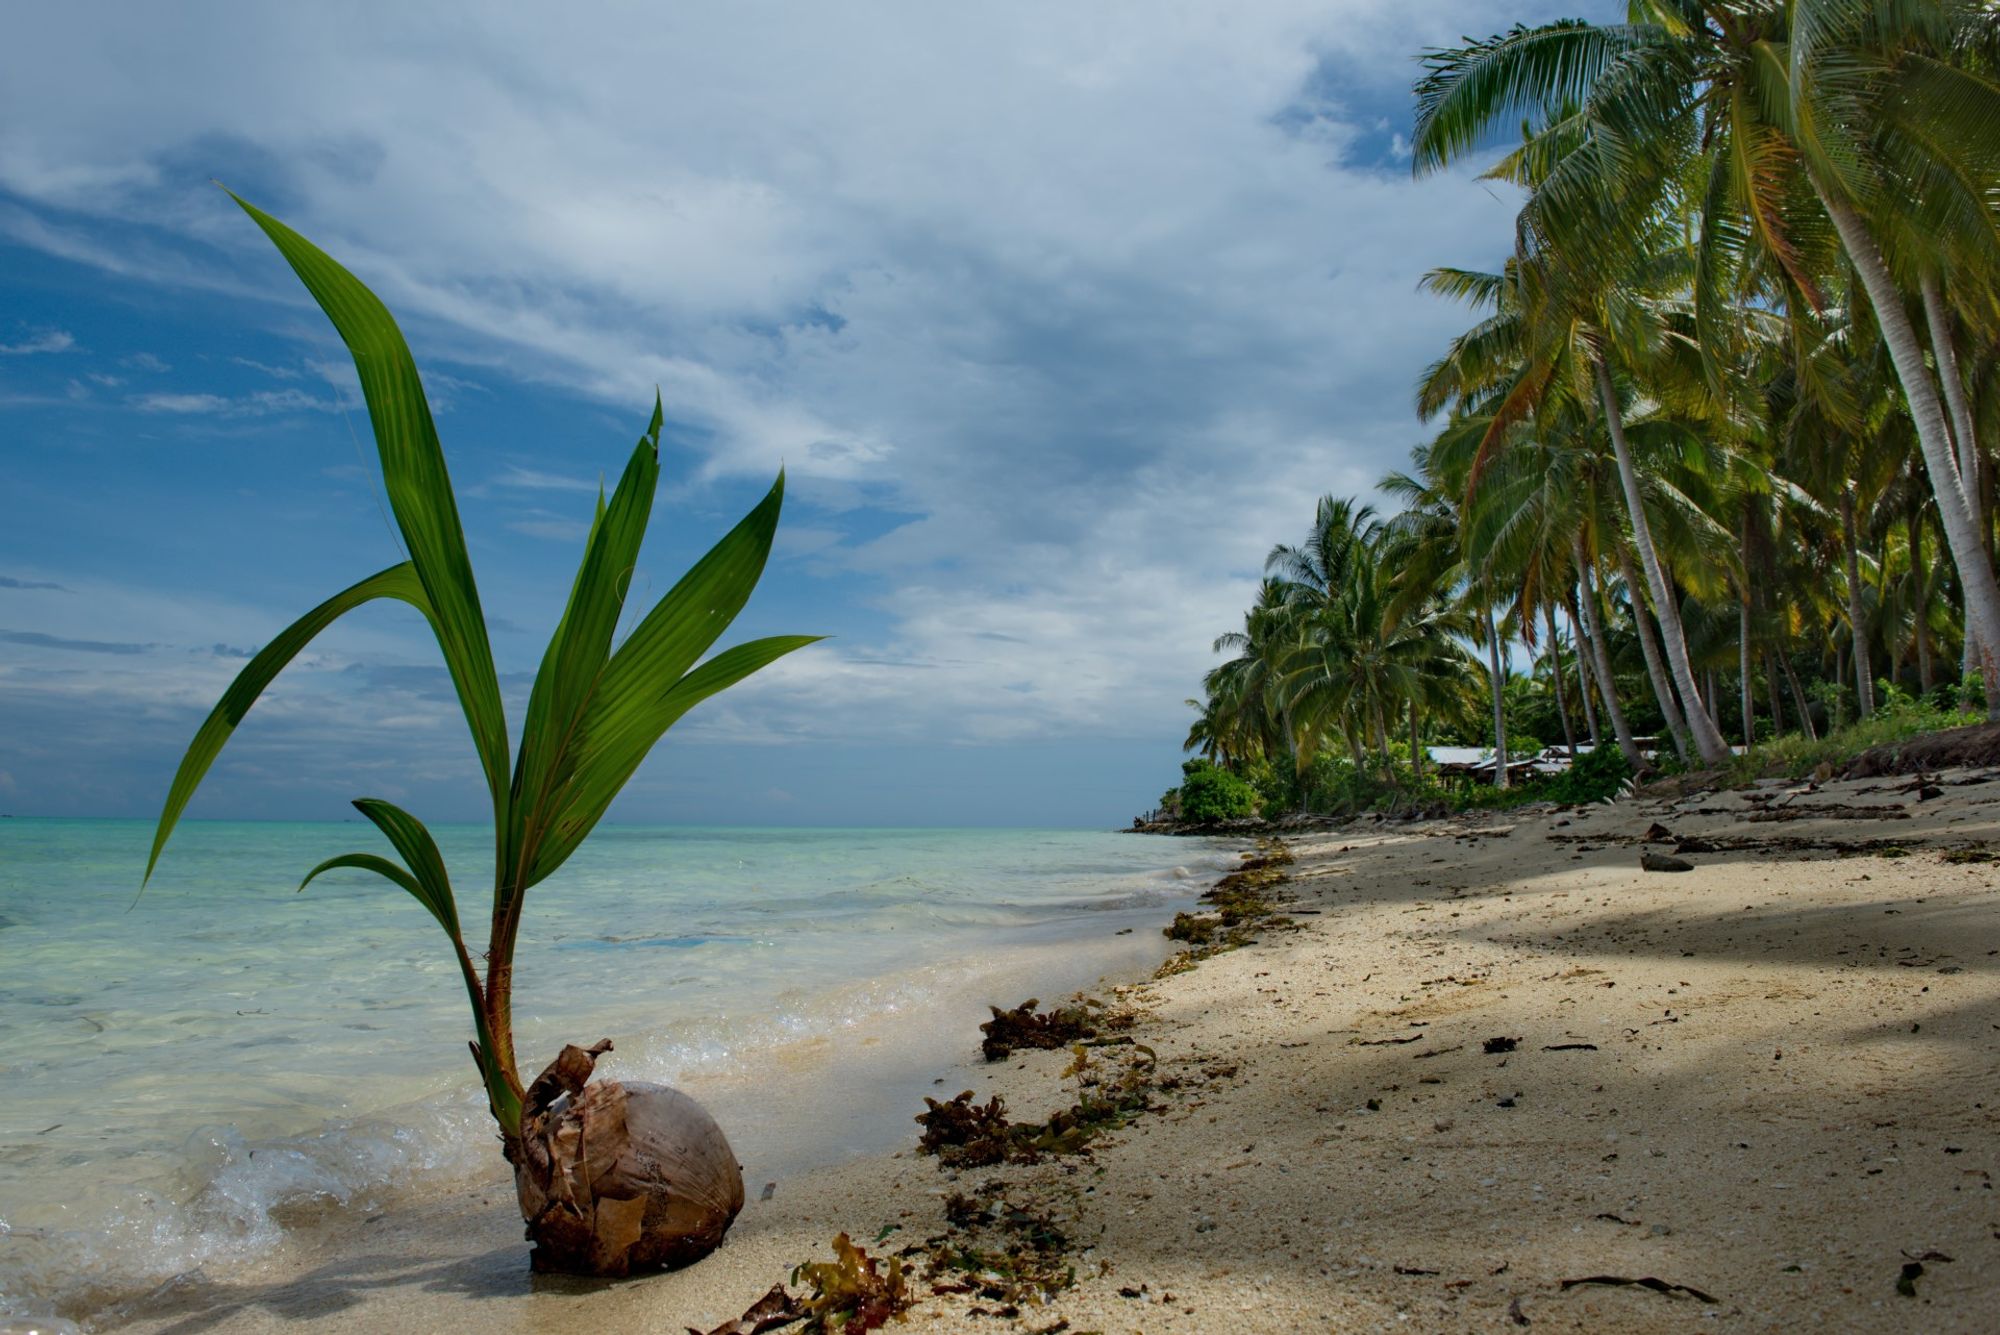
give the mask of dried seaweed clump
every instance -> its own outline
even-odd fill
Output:
[[[1292,927],[1292,920],[1281,915],[1281,903],[1271,892],[1288,878],[1282,868],[1292,862],[1291,850],[1281,843],[1272,843],[1245,857],[1242,868],[1222,878],[1200,898],[1213,912],[1178,913],[1162,933],[1170,939],[1187,943],[1192,949],[1172,956],[1155,974],[1156,979],[1185,971],[1201,959],[1251,943],[1256,930]]]
[[[987,1062],[1002,1060],[1018,1049],[1057,1050],[1077,1041],[1096,1037],[1099,1032],[1099,1014],[1105,1004],[1093,998],[1084,998],[1046,1012],[1037,1013],[1038,999],[1031,998],[1012,1010],[990,1007],[993,1019],[980,1025],[983,1036],[982,1051]]]
[[[942,1103],[927,1097],[928,1110],[915,1118],[923,1128],[918,1152],[937,1156],[941,1164],[948,1167],[977,1167],[1003,1162],[1010,1156],[1012,1126],[1006,1115],[1004,1102],[997,1094],[984,1106],[973,1103],[973,1091],[967,1090]]]
[[[968,1089],[947,1102],[926,1098],[928,1109],[915,1118],[924,1129],[919,1139],[919,1153],[933,1154],[947,1168],[979,1167],[1005,1162],[1034,1163],[1044,1156],[1081,1153],[1097,1135],[1119,1128],[1153,1105],[1155,1053],[1144,1045],[1130,1044],[1130,1060],[1115,1063],[1092,1060],[1090,1049],[1079,1043],[1064,1077],[1077,1079],[1078,1100],[1044,1122],[1012,1122],[1007,1116],[1004,1101],[997,1095],[981,1106]]]
[[[913,1303],[901,1259],[890,1257],[885,1271],[843,1232],[833,1240],[834,1261],[802,1264],[792,1273],[792,1282],[809,1288],[799,1305],[806,1318],[805,1332],[840,1332],[850,1335],[878,1329],[908,1309]]]
[[[969,1314],[1011,1319],[1019,1317],[1023,1306],[1042,1306],[1076,1283],[1076,1270],[1068,1254],[1072,1243],[1065,1230],[1044,1212],[1030,1206],[1014,1204],[1005,1198],[1006,1183],[990,1180],[970,1195],[955,1193],[945,1201],[949,1232],[908,1251],[925,1257],[924,1277],[936,1295],[971,1295],[998,1308],[972,1307]]]

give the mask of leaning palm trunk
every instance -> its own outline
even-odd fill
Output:
[[[1602,609],[1592,581],[1581,534],[1573,535],[1572,545],[1581,584],[1581,598],[1586,612],[1600,697],[1604,703],[1618,746],[1635,773],[1642,773],[1650,768],[1632,733],[1617,696],[1608,650]]]
[[[1574,639],[1577,646],[1577,681],[1588,733],[1593,748],[1602,745],[1602,737],[1594,697],[1596,693],[1590,638],[1584,629],[1574,589],[1566,586],[1564,593],[1566,611],[1572,626]]]
[[[1873,679],[1869,640],[1863,612],[1862,589],[1860,581],[1853,492],[1851,487],[1842,491],[1840,503],[1847,588],[1846,603],[1853,649],[1853,656],[1857,693],[1857,706],[1860,718],[1867,719],[1874,714]]]
[[[1974,642],[1989,718],[2000,718],[2000,585],[1984,541],[1982,526],[1954,451],[1938,389],[1924,360],[1923,350],[1880,249],[1862,216],[1841,196],[1827,189],[1817,171],[1807,173],[1867,294],[1907,400],[1949,548],[1964,592],[1967,639]]]
[[[1934,355],[1954,435],[1960,482],[1976,529],[1984,536],[1986,529],[1982,457],[1978,446],[1977,431],[1957,359],[1950,319],[1935,272],[1927,269],[1920,280],[1920,289]],[[1979,643],[1967,616],[1961,655],[1961,679],[1980,670]],[[1912,528],[1913,552],[1917,532]],[[1913,559],[1913,570],[1920,569]]]
[[[1545,625],[1548,634],[1557,708],[1564,735],[1567,755],[1572,766],[1577,760],[1576,741],[1568,707],[1563,664],[1552,603],[1545,601],[1543,608]]]
[[[1690,758],[1687,744],[1688,730],[1666,673],[1641,584],[1629,551],[1623,543],[1615,543],[1619,566],[1630,596],[1635,632],[1651,684],[1666,727],[1681,761],[1686,764]]]
[[[1485,613],[1495,739],[1495,787],[1503,789],[1510,787],[1503,697],[1504,681],[1500,657],[1499,634],[1489,606]]]
[[[1950,417],[1961,483],[1976,526],[1985,529],[1982,480],[1982,456],[1978,446],[1976,425],[1959,366],[1949,310],[1944,301],[1936,273],[1926,269],[1920,281],[1921,295],[1936,365]]]
[[[600,494],[580,570],[529,695],[518,754],[512,755],[490,642],[442,451],[414,361],[388,310],[358,280],[304,238],[246,203],[243,207],[267,234],[335,325],[353,356],[377,443],[388,499],[410,558],[337,594],[288,628],[251,659],[198,731],[169,789],[146,870],[148,878],[199,783],[260,694],[312,639],[348,610],[382,597],[406,602],[428,620],[457,693],[492,800],[496,848],[491,927],[480,971],[466,945],[454,889],[433,836],[417,818],[386,801],[362,798],[353,803],[385,836],[397,858],[364,851],[329,858],[308,872],[300,889],[330,870],[358,870],[380,876],[413,896],[446,934],[473,1012],[472,1056],[516,1184],[536,1268],[608,1275],[696,1260],[717,1245],[743,1203],[740,1169],[720,1129],[691,1098],[660,1086],[588,1080],[611,1042],[565,1047],[532,1083],[520,1078],[511,1025],[512,967],[526,892],[556,871],[581,844],[653,746],[687,710],[817,637],[781,636],[740,644],[700,661],[747,601],[765,566],[782,504],[783,480],[613,647],[656,489],[663,411],[659,401],[608,503]]]
[[[1777,659],[1789,686],[1795,705],[1801,716],[1802,729],[1809,740],[1818,741],[1818,732],[1801,684],[1788,655],[1780,654]],[[1775,705],[1777,697],[1774,684],[1773,699]]]
[[[1600,357],[1594,359],[1594,367],[1634,537],[1660,624],[1667,659],[1686,710],[1696,746],[1704,763],[1713,766],[1726,764],[1731,756],[1729,748],[1699,697],[1676,602],[1660,567],[1645,511],[1637,473],[1624,433],[1621,413],[1607,363]]]

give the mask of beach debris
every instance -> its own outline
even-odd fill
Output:
[[[1675,837],[1670,830],[1659,822],[1651,823],[1642,836],[1642,842],[1673,842]]]
[[[536,1270],[618,1277],[639,1271],[689,1264],[715,1250],[745,1201],[740,1165],[720,1128],[698,1102],[676,1089],[648,1083],[605,1081],[558,1093],[553,1102],[523,1119],[514,1179]],[[531,1087],[531,1099],[564,1082],[561,1056]]]
[[[1522,1309],[1522,1296],[1516,1295],[1511,1300],[1507,1310],[1508,1317],[1513,1324],[1523,1327],[1530,1326],[1532,1322]]]
[[[1653,1276],[1635,1277],[1608,1275],[1593,1275],[1577,1278],[1560,1280],[1560,1290],[1566,1292],[1575,1287],[1591,1285],[1618,1286],[1638,1286],[1670,1297],[1685,1293],[1704,1303],[1717,1304],[1720,1300],[1701,1290],[1688,1285],[1665,1281]]]
[[[919,1152],[934,1155],[947,1167],[976,1167],[1002,1162],[1009,1156],[1011,1124],[1007,1118],[1004,1101],[996,1094],[984,1105],[974,1104],[974,1091],[966,1090],[944,1102],[925,1097],[928,1110],[914,1119],[924,1128],[919,1140]]]
[[[1069,1005],[1059,1006],[1047,1012],[1037,1012],[1038,1000],[1031,998],[1009,1011],[989,1005],[993,1018],[979,1026],[983,1035],[982,1052],[988,1062],[1003,1060],[1018,1049],[1050,1050],[1066,1047],[1079,1040],[1098,1037],[1103,1002],[1091,998],[1078,998]]]
[[[770,1290],[739,1317],[725,1322],[709,1331],[705,1335],[757,1335],[803,1319],[808,1313],[782,1284],[774,1284]],[[687,1327],[688,1335],[704,1335],[698,1328]]]
[[[1905,1260],[1896,1283],[1896,1291],[1902,1296],[1916,1298],[1915,1280],[1925,1274],[1925,1262],[1952,1263],[1955,1258],[1938,1250],[1928,1250],[1915,1255],[1907,1251],[1901,1252]]]
[[[1646,851],[1640,859],[1643,870],[1654,872],[1688,872],[1694,869],[1693,865],[1685,860],[1676,856]]]
[[[1956,865],[1986,863],[1994,861],[1996,856],[1992,849],[1981,847],[1966,847],[1946,850],[1940,854],[1940,860],[1947,864]]]
[[[914,1303],[900,1258],[890,1257],[885,1271],[843,1231],[833,1239],[834,1261],[804,1263],[793,1270],[791,1281],[809,1289],[796,1304],[806,1322],[804,1331],[856,1333],[878,1329],[910,1308]]]
[[[994,1179],[983,1184],[973,1196],[955,1194],[947,1200],[946,1217],[949,1233],[904,1251],[902,1255],[925,1257],[924,1276],[935,1294],[964,1294],[1017,1309],[1022,1305],[1041,1306],[1076,1283],[1076,1268],[1069,1256],[1071,1240],[1066,1230],[1040,1207],[1008,1200],[1006,1183]]]
[[[1355,1044],[1361,1046],[1378,1046],[1403,1045],[1417,1042],[1429,1036],[1421,1032],[1398,1037],[1392,1037],[1372,1040],[1354,1039]]]
[[[1598,1051],[1598,1045],[1590,1043],[1576,1042],[1542,1046],[1542,1051]]]
[[[1871,820],[1907,820],[1910,816],[1909,810],[1899,806],[1873,805],[1855,805],[1839,803],[1819,804],[1779,804],[1748,814],[1744,819],[1751,823],[1818,819]]]
[[[1077,1082],[1077,1101],[1042,1122],[1012,1122],[1007,1115],[1004,1100],[995,1095],[984,1105],[974,1103],[970,1089],[943,1103],[926,1097],[927,1110],[915,1118],[923,1128],[918,1152],[936,1156],[942,1166],[953,1168],[976,1167],[1005,1162],[1034,1163],[1046,1155],[1081,1154],[1098,1135],[1122,1127],[1134,1117],[1153,1108],[1157,1054],[1147,1045],[1135,1043],[1119,1048],[1116,1062],[1093,1058],[1091,1049],[1080,1043],[1072,1046],[1073,1059],[1062,1075]]]
[[[1496,1054],[1515,1052],[1521,1040],[1516,1037],[1496,1036],[1484,1040],[1482,1044],[1482,1051],[1487,1054]]]

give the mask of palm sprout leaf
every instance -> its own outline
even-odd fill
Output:
[[[549,875],[573,852],[659,737],[696,699],[674,708],[683,674],[707,651],[740,611],[762,574],[782,506],[784,477],[782,473],[764,500],[683,576],[622,643],[597,676],[563,757],[567,775],[524,836],[517,864],[523,868],[516,894]],[[746,667],[729,681],[738,680],[812,638],[787,636],[784,648]]]
[[[607,505],[601,500],[563,618],[550,641],[531,693],[515,777],[505,853],[507,867],[517,878],[538,831],[544,826],[554,795],[570,777],[580,722],[610,658],[613,638],[648,523],[659,472],[658,446],[664,413],[657,397],[653,415]]]
[[[735,645],[706,661],[657,697],[636,699],[632,706],[616,714],[588,713],[580,743],[577,775],[541,846],[526,883],[540,881],[562,864],[598,821],[653,745],[688,710],[789,653],[826,637],[793,635],[763,638]]]
[[[406,891],[449,931],[453,930],[444,913],[434,902],[414,875],[396,862],[376,854],[356,852],[330,858],[313,867],[305,876],[298,889],[302,891],[321,875],[333,870],[350,869],[367,871],[387,879]]]
[[[331,597],[294,622],[260,650],[239,673],[192,739],[172,782],[157,827],[144,878],[148,881],[169,838],[191,797],[234,731],[269,684],[320,632],[345,613],[377,598],[399,598],[431,616],[431,604],[412,564],[404,562],[379,572]]]
[[[385,800],[364,798],[354,800],[353,805],[387,837],[415,879],[417,889],[411,890],[456,941],[460,936],[460,925],[455,901],[443,859],[431,834],[418,819]]]
[[[462,706],[498,814],[505,812],[509,794],[507,732],[489,640],[446,466],[416,366],[401,332],[381,301],[343,267],[286,225],[232,195],[277,247],[337,329],[353,357],[377,442],[387,495],[416,574],[428,600],[433,628]]]

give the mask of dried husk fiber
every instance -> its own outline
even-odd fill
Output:
[[[524,1121],[514,1176],[535,1270],[610,1277],[692,1263],[717,1248],[745,1200],[741,1169],[720,1127],[695,1100],[677,1090],[649,1083],[605,1081],[566,1094]]]

